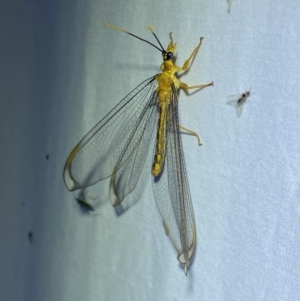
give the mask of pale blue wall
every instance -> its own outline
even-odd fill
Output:
[[[53,1],[7,0],[0,3],[0,154],[1,190],[0,223],[0,300],[16,301],[103,300],[182,300],[225,301],[256,300],[299,300],[300,209],[299,202],[300,160],[299,120],[300,40],[300,1],[233,1],[229,15],[226,0],[212,1],[118,1]],[[118,101],[143,80],[157,72],[162,58],[155,49],[124,34],[103,27],[105,21],[121,26],[151,41],[146,25],[157,25],[155,30],[163,45],[167,44],[170,30],[178,46],[178,64],[182,64],[199,41],[200,36],[206,37],[190,71],[182,80],[190,84],[214,81],[216,86],[188,97],[182,92],[180,97],[181,124],[199,132],[204,144],[199,148],[193,137],[182,135],[198,233],[197,250],[187,278],[177,262],[175,251],[165,235],[152,193],[150,169],[152,150],[137,187],[125,202],[122,210],[115,211],[108,202],[108,181],[98,184],[88,193],[99,196],[98,216],[84,215],[75,204],[73,194],[67,191],[63,183],[62,172],[66,157],[75,145]],[[240,118],[236,117],[234,109],[226,104],[228,96],[251,88],[253,93]],[[27,236],[30,230],[33,234],[32,244]]]

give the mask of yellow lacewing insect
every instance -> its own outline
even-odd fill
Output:
[[[247,91],[246,91],[243,93],[236,95],[227,96],[230,100],[226,103],[232,106],[236,109],[236,113],[237,117],[239,117],[241,116],[244,105],[248,98],[251,94],[251,89]]]
[[[182,129],[195,136],[200,140],[197,134],[179,125],[178,106],[178,88],[186,90],[193,89],[200,90],[209,86],[213,86],[213,82],[206,84],[190,86],[180,81],[176,76],[177,72],[186,71],[201,46],[203,37],[181,68],[175,65],[176,44],[169,33],[170,41],[166,51],[163,47],[154,32],[152,27],[148,27],[160,46],[157,46],[121,28],[106,23],[105,26],[128,34],[151,45],[162,53],[163,62],[160,66],[161,72],[144,81],[126,96],[77,144],[67,159],[64,169],[64,180],[67,188],[71,191],[90,186],[110,176],[109,196],[113,206],[119,205],[123,200],[136,186],[150,146],[156,135],[153,166],[151,172],[153,176],[153,187],[156,203],[163,220],[165,230],[178,253],[178,261],[184,265],[184,271],[186,275],[189,263],[194,251],[196,242],[196,228],[185,163],[180,131]]]

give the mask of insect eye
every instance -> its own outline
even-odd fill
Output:
[[[172,52],[168,52],[166,56],[166,60],[169,60],[173,58],[173,53]]]

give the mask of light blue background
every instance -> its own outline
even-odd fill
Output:
[[[300,84],[300,5],[299,1],[259,0],[232,1],[231,14],[227,14],[227,0],[201,1],[86,1],[7,0],[0,3],[0,145],[1,199],[0,222],[0,300],[58,301],[63,300],[190,300],[228,301],[253,300],[257,301],[300,300],[300,208],[299,204],[300,158]],[[105,21],[122,27],[146,39],[154,40],[145,26],[156,24],[155,31],[164,46],[168,44],[170,30],[178,46],[178,65],[182,64],[197,44],[200,36],[206,37],[190,71],[182,80],[190,85],[214,81],[215,86],[190,96],[179,94],[181,124],[198,132],[204,144],[199,148],[194,137],[182,135],[198,233],[197,250],[187,278],[176,259],[176,254],[163,229],[152,191],[150,170],[152,150],[137,187],[124,203],[123,209],[115,212],[108,200],[108,181],[98,184],[88,193],[99,196],[98,216],[87,216],[76,206],[73,195],[65,188],[62,177],[63,166],[69,153],[78,141],[123,97],[143,80],[158,72],[162,57],[154,48],[131,37],[103,27]],[[227,105],[227,96],[250,89],[253,93],[245,107],[242,115],[238,120],[233,108]],[[33,232],[33,243],[29,242],[28,231]]]

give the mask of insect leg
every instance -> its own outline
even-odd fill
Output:
[[[196,89],[201,90],[205,88],[210,86],[214,86],[214,83],[212,82],[208,84],[197,85],[193,86],[189,86],[186,84],[182,82],[179,82],[180,89],[181,88],[185,90],[192,89]]]
[[[177,68],[180,69],[177,71],[182,71],[186,70],[189,66],[190,62],[194,57],[197,53],[200,48],[201,44],[202,44],[202,40],[205,38],[201,37],[200,36],[200,41],[198,45],[193,51],[190,56],[185,62],[184,64],[181,68]]]
[[[196,137],[198,141],[198,145],[201,146],[202,144],[202,143],[199,136],[196,132],[192,130],[187,128],[180,125],[178,125],[180,129],[190,134],[191,135],[195,136]]]
[[[201,140],[198,134],[194,131],[183,126],[178,124],[178,127],[182,130],[190,134],[191,135],[196,137],[198,141],[198,145],[201,146],[202,144]],[[169,120],[168,122],[172,124],[171,120],[170,122]]]

